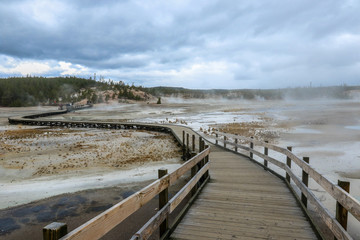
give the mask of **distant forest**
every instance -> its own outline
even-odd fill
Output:
[[[0,78],[0,106],[5,107],[14,107],[42,105],[56,105],[60,102],[67,103],[80,101],[86,99],[94,103],[106,102],[111,99],[121,101],[125,99],[138,100],[148,100],[151,96],[162,97],[196,98],[200,99],[209,98],[242,99],[252,100],[255,99],[274,100],[289,99],[301,100],[323,98],[348,99],[352,97],[355,91],[360,96],[360,86],[309,87],[299,88],[273,89],[248,89],[226,90],[198,90],[182,88],[168,87],[157,87],[149,88],[130,86],[122,82],[104,81],[96,81],[92,79],[87,79],[75,77],[55,77],[51,78],[39,77],[11,77],[9,78]]]
[[[103,81],[96,81],[91,79],[87,79],[74,77],[56,77],[52,78],[36,77],[13,77],[9,78],[0,78],[0,106],[7,107],[11,107],[32,106],[40,104],[45,105],[57,105],[60,101],[64,103],[76,102],[81,100],[86,99],[95,103],[106,101],[110,98],[141,100],[144,100],[139,96],[134,94],[133,91],[141,91],[142,87],[129,86],[121,82]],[[106,91],[111,90],[114,94],[102,96],[98,93],[101,91]]]

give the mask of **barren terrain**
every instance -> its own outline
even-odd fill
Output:
[[[339,100],[323,99],[311,101],[268,101],[260,100],[252,101],[238,100],[230,101],[221,99],[189,100],[171,98],[163,99],[160,105],[143,103],[121,104],[117,103],[96,105],[93,109],[89,109],[52,117],[52,119],[64,119],[68,120],[146,122],[168,124],[181,124],[192,128],[211,140],[217,130],[270,141],[272,143],[283,147],[292,146],[294,153],[300,157],[308,155],[312,167],[336,183],[338,179],[351,181],[351,194],[360,200],[360,113],[360,102],[356,100]],[[180,153],[175,143],[165,135],[146,132],[76,129],[36,129],[37,134],[31,135],[34,129],[21,126],[3,126],[1,130],[1,137],[8,135],[3,143],[3,148],[9,150],[1,156],[1,167],[6,170],[6,177],[2,177],[2,187],[10,186],[14,194],[23,191],[26,186],[36,178],[41,179],[61,180],[62,185],[73,191],[82,190],[84,186],[98,188],[151,179],[149,174],[165,164],[177,166]],[[314,182],[310,181],[310,186],[329,210],[334,212],[335,202]],[[350,215],[349,231],[356,238],[360,238],[359,227]],[[82,188],[78,188],[67,174],[75,175]],[[147,156],[142,160],[133,162],[133,154]],[[156,162],[160,155],[165,157],[164,161]],[[17,131],[23,132],[23,137],[17,138]],[[293,166],[300,176],[301,171]],[[142,175],[138,180],[132,177]],[[52,151],[51,157],[45,154]],[[162,144],[166,147],[155,148]],[[6,119],[0,119],[6,125]],[[163,151],[159,155],[156,151]],[[6,109],[5,113],[12,110]],[[47,141],[50,136],[51,141]]]
[[[335,183],[340,179],[351,183],[350,192],[355,198],[360,199],[360,116],[359,112],[360,103],[357,99],[349,100],[320,99],[308,101],[298,101],[290,100],[276,101],[256,100],[252,101],[240,100],[208,99],[204,100],[164,98],[161,105],[141,104],[135,104],[122,106],[107,104],[82,112],[77,112],[61,116],[62,118],[78,120],[82,119],[93,120],[119,120],[176,124],[184,125],[192,128],[211,140],[216,130],[243,135],[261,140],[266,140],[281,147],[292,146],[294,153],[300,157],[305,156],[310,157],[310,165]],[[331,212],[335,213],[335,201],[318,185],[311,179],[309,185],[323,203]],[[349,219],[349,231],[355,238],[360,238],[358,222],[350,215]],[[294,169],[300,177],[302,171],[294,165]],[[284,175],[283,171],[273,168]],[[285,162],[285,157],[278,159]],[[270,152],[275,157],[281,157]]]
[[[130,184],[156,178],[158,168],[166,167],[170,170],[177,168],[181,163],[179,148],[174,138],[168,134],[144,131],[125,130],[89,129],[73,128],[75,129],[39,127],[34,126],[10,125],[6,122],[7,118],[12,113],[10,108],[4,108],[1,113],[0,138],[0,186],[2,190],[0,194],[0,208],[5,208],[60,194],[89,189],[109,187]],[[35,112],[46,111],[50,108],[23,108],[13,110],[17,114],[27,114]]]

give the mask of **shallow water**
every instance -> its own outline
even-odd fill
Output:
[[[360,125],[356,125],[358,126],[345,126],[346,129],[356,130],[360,130]]]
[[[297,127],[292,130],[290,130],[291,133],[300,134],[321,134],[322,132],[318,130],[307,128],[303,126],[299,126],[301,127]]]

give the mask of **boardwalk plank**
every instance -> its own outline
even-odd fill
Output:
[[[197,231],[202,232],[207,232],[208,236],[212,236],[217,238],[226,237],[237,237],[238,239],[242,239],[242,237],[254,237],[268,239],[314,239],[308,232],[309,231],[304,231],[300,233],[282,232],[276,232],[265,229],[258,228],[257,230],[252,229],[248,228],[237,228],[227,229],[227,227],[223,225],[213,226],[207,226],[201,223],[194,225],[187,224],[179,225],[178,229],[187,232],[195,232]]]
[[[212,223],[216,226],[217,225],[224,225],[233,226],[239,228],[256,228],[260,227],[265,228],[270,228],[279,231],[299,232],[305,229],[309,230],[310,229],[307,224],[302,225],[300,224],[294,224],[290,222],[270,221],[263,220],[245,219],[245,218],[241,220],[237,219],[215,218],[209,218],[206,216],[199,215],[199,216],[194,215],[190,215],[183,224],[189,223],[190,224],[194,222],[197,223]],[[293,226],[296,225],[296,228]]]

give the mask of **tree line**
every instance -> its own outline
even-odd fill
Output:
[[[18,77],[0,78],[0,106],[7,107],[16,107],[42,105],[56,105],[61,102],[63,103],[76,102],[86,98],[94,103],[106,101],[110,99],[120,98],[138,100],[145,100],[141,97],[134,94],[134,91],[139,91],[144,88],[140,87],[130,86],[122,82],[116,83],[110,80],[108,81],[97,81],[89,79],[74,77],[54,77],[50,78],[40,77]],[[106,91],[112,89],[113,95],[107,94],[104,96],[98,91]]]
[[[199,90],[171,87],[159,87],[145,88],[141,86],[128,85],[121,81],[115,82],[111,80],[105,81],[96,81],[90,78],[88,79],[72,76],[64,77],[54,77],[50,78],[26,76],[28,77],[20,77],[0,78],[0,106],[7,107],[16,107],[42,105],[56,105],[60,103],[66,103],[75,102],[86,99],[94,103],[106,102],[115,99],[148,100],[151,96],[164,97],[199,98],[199,99],[210,98],[241,99],[251,100],[256,99],[274,100],[289,99],[304,100],[308,99],[325,98],[347,99],[351,97],[350,92],[353,90],[360,90],[360,86],[348,86],[344,85],[340,86],[324,87],[305,87],[277,89],[242,89],[226,90],[222,89],[208,90]],[[141,95],[135,93],[142,92]]]

